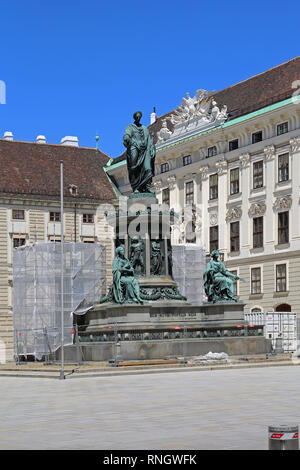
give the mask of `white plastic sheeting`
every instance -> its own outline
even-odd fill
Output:
[[[39,358],[56,350],[61,344],[61,317],[62,307],[61,284],[61,243],[35,243],[35,244],[14,249],[13,262],[13,314],[15,337],[15,355],[33,355]],[[64,321],[64,345],[72,344],[73,314],[83,314],[105,294],[106,266],[106,255],[104,246],[96,243],[72,243],[64,242],[63,247],[63,299]]]
[[[181,294],[187,297],[187,300],[193,305],[201,305],[205,297],[204,289],[203,276],[206,265],[206,258],[204,249],[197,245],[188,244],[172,245],[173,267],[173,276],[178,285]]]

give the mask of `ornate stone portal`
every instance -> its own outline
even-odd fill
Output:
[[[244,324],[243,303],[230,302],[192,306],[180,292],[172,274],[172,248],[170,239],[172,211],[164,211],[163,206],[159,205],[155,194],[147,191],[153,175],[148,167],[154,163],[152,150],[147,155],[146,148],[151,149],[151,143],[147,138],[143,145],[130,150],[127,162],[134,193],[128,197],[126,210],[122,209],[115,214],[108,214],[107,219],[114,227],[116,252],[112,267],[113,273],[113,281],[107,296],[83,316],[78,318],[79,336],[84,348],[84,356],[86,360],[107,360],[113,358],[114,331],[111,326],[116,324],[121,347],[120,356],[125,360],[166,358],[171,356],[194,355],[204,354],[210,351],[232,354],[243,354],[244,346],[240,339],[244,332],[239,326]],[[263,336],[263,329],[258,327],[252,329],[250,334],[249,353],[267,352],[270,348]],[[131,144],[127,138],[126,145],[128,150]],[[142,178],[138,178],[136,172],[141,172]],[[139,112],[138,122],[141,116]]]

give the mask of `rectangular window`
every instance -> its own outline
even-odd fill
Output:
[[[24,220],[25,216],[25,214],[24,210],[12,210],[12,219],[15,220]]]
[[[289,154],[287,153],[278,156],[278,182],[280,182],[287,181],[289,178]]]
[[[258,217],[253,219],[253,248],[258,248],[263,247],[263,217]]]
[[[255,162],[253,165],[253,189],[255,189],[263,187],[263,161],[258,161],[260,162]]]
[[[210,200],[217,199],[218,197],[218,174],[212,174],[214,175],[210,175],[209,182],[209,198]]]
[[[94,215],[92,214],[83,214],[83,223],[94,223]]]
[[[237,168],[230,170],[230,195],[239,193],[239,169]]]
[[[13,238],[13,248],[18,248],[16,247],[24,246],[26,242],[25,238],[21,237],[17,238]]]
[[[169,165],[168,163],[164,163],[162,164],[161,165],[161,173],[163,173],[169,171]]]
[[[209,147],[208,150],[208,157],[211,157],[217,154],[217,150],[216,146],[212,146],[214,147]]]
[[[238,295],[237,290],[237,281],[232,278],[231,278],[233,282],[234,290],[234,295],[236,296]],[[237,276],[237,270],[231,270],[230,272],[236,276]]]
[[[168,205],[169,207],[170,203],[170,192],[169,188],[166,188],[162,190],[162,203]]]
[[[185,201],[186,205],[192,205],[194,202],[194,184],[193,182],[189,182],[187,183],[186,184],[186,194]]]
[[[214,250],[218,250],[218,226],[214,226],[210,227],[210,253]]]
[[[238,139],[234,139],[236,140],[229,141],[229,151],[234,151],[232,150],[238,149],[239,145]]]
[[[252,134],[252,144],[254,144],[263,140],[262,137],[262,131],[259,131]]]
[[[282,212],[278,214],[278,244],[284,244],[289,242],[289,213],[287,210],[286,212]]]
[[[231,252],[235,252],[239,251],[240,247],[240,242],[239,227],[239,223],[238,221],[236,222],[232,222],[230,225],[230,250]]]
[[[286,268],[286,264],[279,264],[281,265],[276,265],[276,292],[286,292],[287,290],[287,275],[286,277],[287,272]]]
[[[261,292],[261,268],[252,268],[251,271],[251,294],[260,294]]]
[[[188,165],[192,163],[191,156],[192,155],[186,155],[188,156],[184,156],[183,159],[183,166],[184,166]]]
[[[283,122],[285,123],[282,123],[278,125],[277,126],[277,135],[281,135],[287,133],[288,131],[288,122]]]
[[[50,221],[59,222],[60,222],[60,212],[50,212]]]

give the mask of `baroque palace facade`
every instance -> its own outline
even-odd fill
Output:
[[[237,294],[246,304],[245,312],[300,311],[300,115],[300,56],[292,60],[230,87],[215,93],[200,89],[192,99],[188,93],[177,110],[160,117],[153,112],[149,128],[157,147],[156,170],[153,186],[160,203],[166,203],[178,213],[190,207],[191,221],[184,214],[173,228],[173,243],[197,243],[204,247],[207,255],[214,249],[218,248],[227,268],[245,280],[236,286]],[[104,169],[120,193],[127,196],[130,192],[124,153]]]
[[[35,143],[14,141],[12,134],[7,132],[0,141],[0,159],[1,163],[0,182],[0,339],[5,343],[8,360],[13,354],[13,321],[12,317],[13,289],[13,276],[12,267],[14,247],[26,245],[37,242],[60,242],[61,237],[60,208],[60,161],[64,161],[64,228],[66,241],[89,242],[98,242],[106,245],[107,269],[107,284],[111,283],[111,259],[113,246],[111,229],[106,222],[105,211],[106,206],[110,207],[116,203],[116,195],[103,169],[109,160],[108,156],[95,149],[79,147],[76,138],[64,138],[61,145],[46,144],[44,136],[40,136]]]

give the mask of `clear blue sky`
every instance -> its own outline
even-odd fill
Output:
[[[1,44],[0,79],[5,81],[7,89],[7,105],[0,105],[0,137],[7,130],[13,132],[16,140],[34,141],[38,134],[45,134],[48,143],[59,143],[64,135],[77,135],[81,146],[95,147],[95,133],[99,133],[101,150],[114,157],[120,155],[124,150],[122,139],[125,126],[131,122],[133,112],[139,108],[143,113],[142,123],[147,125],[154,105],[159,116],[177,107],[187,90],[192,95],[200,88],[219,90],[288,60],[300,54],[299,29],[300,6],[298,0],[284,2],[263,0],[247,2],[227,1],[204,2],[193,0],[112,1],[94,0],[10,1],[4,0],[1,4],[1,19],[0,36]]]

